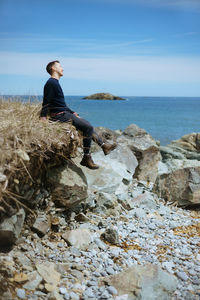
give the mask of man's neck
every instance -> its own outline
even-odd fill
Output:
[[[55,74],[52,74],[51,78],[53,78],[59,80],[60,78],[60,76],[59,75],[54,73]]]

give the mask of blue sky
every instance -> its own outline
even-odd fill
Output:
[[[98,92],[110,92],[114,94],[128,96],[200,96],[200,0],[59,0],[55,1],[49,0],[0,0],[0,94],[42,95],[43,86],[48,78],[45,68],[47,63],[52,60],[59,59],[64,68],[64,76],[60,81],[64,91],[65,95],[86,95]]]

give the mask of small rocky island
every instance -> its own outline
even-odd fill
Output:
[[[116,96],[115,96],[109,93],[95,93],[97,94],[93,94],[89,96],[84,97],[83,99],[94,100],[124,100],[126,99]]]

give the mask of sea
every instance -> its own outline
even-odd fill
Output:
[[[131,124],[135,124],[144,129],[155,139],[160,141],[161,145],[167,145],[173,140],[178,139],[184,135],[194,132],[200,132],[200,97],[145,97],[125,96],[126,101],[116,100],[112,101],[108,100],[86,100],[82,98],[85,96],[66,96],[65,100],[68,106],[82,117],[88,120],[94,127],[101,126],[114,130],[123,130]],[[31,102],[38,101],[42,102],[42,96],[17,96],[12,98],[17,98],[21,101],[29,101]]]

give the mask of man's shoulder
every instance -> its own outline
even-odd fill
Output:
[[[59,84],[58,80],[57,80],[54,78],[50,77],[45,84],[44,88],[45,86],[47,88],[48,87],[52,87],[50,86],[54,87],[57,87]]]
[[[55,79],[51,77],[47,80],[46,85],[58,85],[59,84],[58,80]]]

